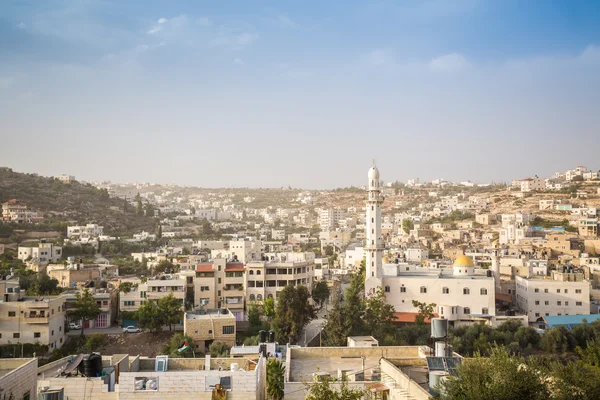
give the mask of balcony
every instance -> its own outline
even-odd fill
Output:
[[[23,315],[26,323],[41,324],[48,324],[49,322],[49,316],[47,315],[37,315],[39,314],[33,315],[25,313]]]

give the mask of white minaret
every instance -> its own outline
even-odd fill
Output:
[[[382,271],[383,244],[381,230],[381,206],[383,199],[381,192],[381,187],[380,174],[373,161],[373,166],[369,169],[368,176],[368,198],[366,202],[366,241],[365,245],[366,261],[365,293],[367,296],[375,293],[378,287],[382,286],[383,269]]]

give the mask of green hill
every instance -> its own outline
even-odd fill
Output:
[[[28,230],[47,230],[53,228],[60,227],[66,231],[64,222],[75,222],[79,224],[94,223],[104,226],[104,233],[113,236],[122,236],[145,230],[153,233],[158,222],[155,218],[142,215],[136,215],[135,208],[122,199],[109,197],[107,191],[98,189],[89,184],[74,182],[66,184],[54,179],[33,174],[17,173],[8,168],[0,168],[0,204],[13,198],[25,202],[30,209],[38,211],[40,216],[44,216],[46,220],[41,224],[22,226]]]

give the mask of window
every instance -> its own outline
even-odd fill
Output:
[[[480,294],[483,295],[487,295],[488,293],[487,289],[485,288],[481,288],[480,290]]]
[[[582,292],[582,290],[580,289],[576,289],[575,292],[577,294],[581,294]]]
[[[447,287],[443,287],[442,289],[442,293],[445,294],[449,294],[449,288]]]
[[[565,306],[569,306],[569,301],[565,301]]]
[[[402,286],[400,289],[400,291],[401,293],[405,293],[406,291],[406,287]]]
[[[463,311],[464,311],[464,314],[470,314],[470,308],[466,307],[465,307]]]
[[[20,338],[20,333],[13,333],[13,338]]]
[[[549,291],[546,287],[546,289],[544,289],[544,293],[549,293]]]
[[[536,300],[535,303],[535,305],[539,305],[540,302]]]
[[[557,301],[557,305],[560,306],[562,305],[562,301]]]
[[[249,273],[249,275],[254,275],[254,271],[252,270],[250,270]]]
[[[222,279],[220,278],[218,278],[218,283],[221,284]]]
[[[223,326],[222,329],[222,333],[225,334],[234,334],[235,327],[233,326]]]
[[[465,295],[469,295],[470,293],[470,289],[468,288],[463,288],[463,294]]]
[[[54,330],[51,331],[51,336],[55,335],[54,334]]]
[[[539,288],[535,288],[534,292],[537,293],[539,293]]]
[[[582,302],[576,302],[576,306],[582,306]]]
[[[557,293],[560,293],[561,291],[559,287],[557,290]]]
[[[539,317],[540,315],[540,313],[535,313],[535,317]]]
[[[134,391],[158,391],[158,377],[134,377]],[[162,368],[162,365],[165,364],[165,360],[161,360],[160,368]],[[163,371],[158,369],[158,364],[155,370]]]
[[[12,311],[9,311],[8,314],[9,317],[14,317],[16,316],[16,312]]]
[[[387,293],[391,292],[390,291],[390,286],[387,286],[386,284],[384,291]]]
[[[420,288],[420,293],[427,293],[427,288],[423,286],[421,287]]]
[[[262,295],[260,294],[259,293],[256,297],[257,301],[262,301]]]
[[[261,275],[261,271],[259,270],[257,270],[256,273],[256,275]]]
[[[255,296],[254,294],[250,294],[249,298],[251,302],[252,301],[255,301]]]
[[[482,314],[488,314],[488,308],[482,308]]]
[[[549,301],[545,301],[545,305],[549,305]]]
[[[567,294],[568,293],[568,289],[564,289],[564,293]]]
[[[203,291],[209,291],[209,286],[201,286],[200,289],[201,293]]]
[[[39,338],[41,337],[41,333],[39,332],[34,332],[34,338]]]

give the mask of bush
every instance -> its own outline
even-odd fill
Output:
[[[228,344],[223,342],[217,341],[216,341],[211,344],[209,348],[209,352],[212,357],[227,357],[231,348]]]
[[[94,352],[98,351],[98,349],[104,345],[105,341],[105,336],[102,334],[92,334],[87,337],[86,338],[85,344],[83,345],[83,349],[87,352]]]

